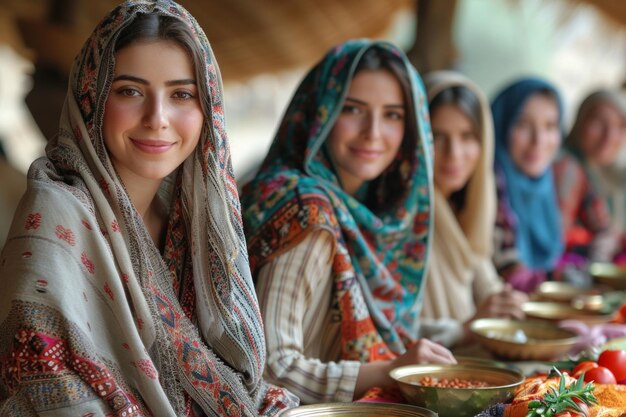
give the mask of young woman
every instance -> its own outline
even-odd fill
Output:
[[[243,189],[242,198],[250,258],[264,321],[269,353],[266,374],[269,379],[292,390],[303,402],[350,401],[361,396],[371,387],[394,388],[387,371],[399,365],[428,362],[451,363],[454,359],[448,349],[418,337],[422,285],[430,237],[432,184],[431,135],[424,92],[419,77],[400,49],[386,43],[362,40],[348,42],[333,49],[310,71],[294,94],[268,155],[255,179]]]
[[[470,341],[469,323],[474,319],[484,317],[523,317],[521,306],[528,296],[503,284],[495,269],[491,259],[496,207],[496,191],[493,170],[494,139],[492,118],[488,102],[478,87],[460,74],[448,71],[438,71],[424,76],[428,96],[435,151],[434,166],[434,226],[433,245],[424,293],[424,304],[422,312],[422,331],[431,338],[448,346],[461,345]]]
[[[221,79],[211,49],[200,27],[186,10],[171,1],[131,1],[118,6],[98,25],[75,61],[58,134],[49,144],[46,157],[34,162],[29,172],[28,191],[21,202],[0,260],[1,369],[1,409],[9,415],[26,415],[195,416],[275,414],[281,408],[298,403],[287,391],[267,386],[262,379],[265,357],[264,335],[249,270],[224,126]]]
[[[495,161],[498,196],[498,206],[496,223],[494,263],[498,271],[513,287],[522,291],[529,292],[546,279],[546,274],[554,269],[563,250],[560,213],[557,201],[552,170],[552,164],[560,145],[562,137],[561,123],[562,107],[557,90],[546,81],[538,78],[526,78],[514,82],[498,94],[492,104],[496,144]]]
[[[599,261],[611,261],[624,248],[622,241],[626,232],[626,98],[620,91],[600,90],[589,95],[580,105],[575,123],[565,143],[565,148],[555,164],[555,176],[563,221],[563,226],[568,252],[576,253],[587,259]]]

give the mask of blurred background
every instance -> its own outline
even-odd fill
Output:
[[[456,69],[477,82],[490,97],[513,78],[526,75],[540,75],[548,78],[560,88],[564,98],[566,127],[570,124],[579,103],[587,93],[599,87],[622,87],[626,76],[626,2],[618,0],[262,0],[180,0],[203,27],[212,45],[224,80],[227,124],[237,179],[242,184],[252,175],[265,154],[289,98],[306,71],[332,46],[348,39],[364,37],[387,39],[403,48],[421,73],[439,69]],[[46,139],[55,135],[67,85],[67,79],[73,59],[99,19],[119,2],[110,0],[0,0],[0,189],[0,247],[6,234],[6,225],[25,186],[24,175],[33,159],[43,154]]]

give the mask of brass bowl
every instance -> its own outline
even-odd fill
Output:
[[[572,306],[556,302],[540,301],[530,301],[523,304],[522,308],[527,318],[554,321],[573,319],[581,321],[589,325],[605,323],[611,320],[614,315],[595,310],[576,309]]]
[[[578,340],[579,336],[575,333],[558,327],[555,323],[535,320],[519,320],[486,318],[473,321],[470,325],[470,330],[483,348],[498,357],[511,360],[527,360],[548,361],[560,358],[566,354]]]
[[[371,417],[378,416],[401,417],[437,417],[436,412],[419,407],[403,404],[355,402],[351,403],[326,403],[302,406],[285,410],[279,413],[278,416],[283,417],[311,417],[334,416],[339,417],[346,416]]]
[[[598,294],[598,291],[578,287],[564,282],[546,281],[538,286],[535,292],[536,297],[540,300],[549,301],[560,302],[569,304],[573,299],[580,296]]]
[[[402,394],[409,403],[433,410],[441,417],[472,417],[493,404],[510,401],[513,397],[515,388],[524,381],[524,377],[520,372],[499,367],[476,365],[460,365],[412,365],[396,368],[390,372],[390,376],[397,382]],[[450,388],[426,386],[419,385],[419,380],[427,376],[435,379],[448,378],[446,379],[457,378],[467,380],[478,380],[488,383],[489,387],[475,388]]]
[[[626,267],[622,266],[618,266],[612,263],[602,262],[592,262],[589,267],[589,272],[596,282],[607,286],[617,290],[626,290]]]

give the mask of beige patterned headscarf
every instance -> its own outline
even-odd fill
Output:
[[[492,246],[496,209],[496,192],[493,168],[494,147],[493,124],[489,104],[479,87],[459,73],[448,71],[438,71],[424,75],[424,79],[427,91],[429,102],[438,94],[444,90],[455,86],[464,86],[476,95],[480,103],[482,132],[481,139],[481,152],[476,169],[468,181],[464,206],[455,214],[445,196],[435,187],[434,229],[433,246],[424,296],[423,316],[427,318],[449,318],[465,321],[475,313],[475,305],[492,293],[500,290],[501,286],[491,261]]]
[[[117,416],[246,415],[272,414],[298,401],[286,391],[266,385],[261,378],[266,354],[262,325],[248,264],[239,205],[224,123],[221,77],[208,41],[191,14],[172,1],[129,1],[115,8],[96,28],[74,63],[58,136],[48,144],[47,157],[34,162],[29,172],[28,191],[20,205],[0,261],[0,357],[2,373],[0,381],[0,415],[22,416],[54,409],[58,415],[113,415]],[[159,253],[113,168],[101,135],[104,107],[114,73],[114,44],[119,34],[139,13],[154,13],[182,20],[194,35],[197,52],[194,59],[205,123],[197,149],[162,185],[159,195],[166,207],[170,207],[165,252]]]

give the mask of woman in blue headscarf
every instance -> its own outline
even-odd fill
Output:
[[[498,194],[498,210],[496,224],[494,262],[500,274],[517,289],[529,292],[546,279],[546,273],[554,269],[563,249],[560,215],[553,178],[552,165],[562,139],[561,121],[562,117],[562,103],[556,88],[545,80],[534,78],[525,78],[512,83],[498,94],[492,104],[496,142],[495,164]]]

